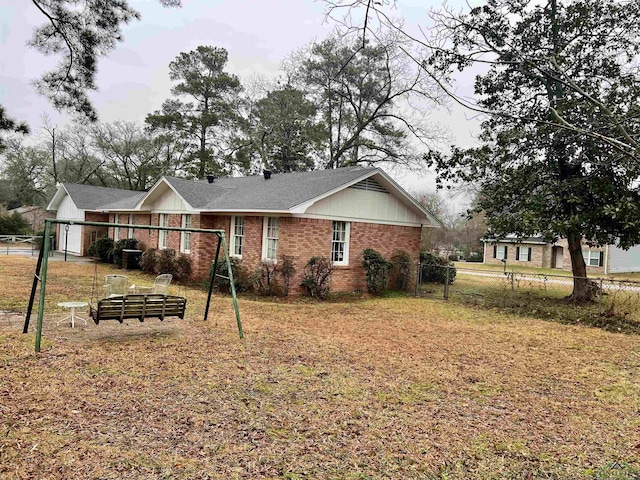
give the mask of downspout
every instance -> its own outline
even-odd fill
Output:
[[[605,245],[604,266],[604,274],[607,275],[609,274],[609,249],[610,245],[606,244],[608,245]]]

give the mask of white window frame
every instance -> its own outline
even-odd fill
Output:
[[[191,241],[191,232],[181,231],[180,250],[181,253],[189,254],[191,250],[190,251]],[[191,228],[192,224],[192,214],[181,214],[181,224],[182,228]]]
[[[531,259],[531,247],[524,247],[520,246],[518,252],[518,256],[517,260],[520,261],[530,261]],[[523,256],[524,251],[527,254]]]
[[[345,266],[349,264],[349,254],[350,232],[350,222],[342,221],[333,221],[332,224],[331,251],[331,260],[333,265],[340,266]],[[334,261],[334,245],[338,243],[343,243],[343,257],[341,261]],[[344,224],[344,239],[340,241],[335,239],[336,231],[336,224]]]
[[[129,226],[128,233],[128,238],[130,239],[134,238],[134,228],[130,227]],[[129,214],[129,223],[130,225],[134,225],[135,223],[135,214]]]
[[[242,258],[242,252],[244,244],[244,232],[245,224],[243,216],[231,216],[229,249],[231,257]],[[238,235],[237,229],[238,226],[241,226],[240,233]],[[238,248],[239,252],[235,252]]]
[[[496,248],[496,255],[495,259],[502,260],[506,259],[508,246],[506,245],[497,245]]]
[[[280,226],[279,217],[264,217],[263,226],[262,256],[262,260],[270,262],[277,263],[278,248],[279,240],[279,236]],[[269,240],[275,240],[275,253],[273,257],[269,257]],[[275,223],[276,235],[275,237],[271,236],[268,236],[269,232],[269,223],[272,223],[271,228],[271,233],[273,234],[274,223]]]
[[[119,240],[120,228],[121,227],[114,227],[114,241],[116,241],[117,242]],[[114,223],[119,223],[119,214],[115,213],[117,214],[114,214]]]
[[[600,259],[601,253],[602,252],[598,251],[586,250],[588,251],[583,251],[583,256],[586,266],[594,267],[598,267],[602,265],[600,265]],[[595,264],[590,263],[593,260],[595,260]]]
[[[164,230],[159,230],[158,239],[158,249],[166,249],[168,244],[168,231]],[[169,215],[160,213],[159,218],[159,227],[168,227],[169,223]]]

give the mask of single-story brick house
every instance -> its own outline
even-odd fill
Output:
[[[312,256],[325,256],[332,260],[335,268],[332,289],[336,291],[349,291],[367,288],[361,264],[364,248],[374,248],[388,258],[397,249],[405,250],[418,263],[422,228],[439,227],[436,218],[408,194],[390,177],[379,168],[345,167],[339,169],[214,179],[192,181],[164,176],[148,192],[135,192],[76,185],[61,185],[48,208],[58,211],[58,218],[69,218],[68,209],[60,208],[71,202],[82,212],[85,220],[107,221],[115,223],[218,229],[225,230],[231,256],[241,259],[242,264],[251,270],[257,269],[262,261],[277,261],[283,255],[293,256],[297,270],[292,282],[293,287],[301,283],[304,266]],[[216,238],[212,235],[126,228],[109,228],[108,235],[115,239],[136,237],[146,248],[169,248],[190,255],[194,278],[205,278],[215,253]],[[73,232],[81,239],[73,240],[76,251],[85,256],[87,231]],[[86,198],[92,188],[109,197],[92,203]]]
[[[567,241],[563,238],[554,243],[548,243],[541,237],[530,237],[518,239],[514,236],[509,236],[496,242],[496,241],[488,239],[484,241],[484,260],[486,264],[503,264],[505,259],[508,265],[527,266],[550,269],[559,269],[571,271],[571,263]],[[628,250],[624,250],[609,244],[602,247],[591,247],[583,243],[583,255],[587,268],[587,272],[604,274],[640,271],[640,246],[635,246]]]

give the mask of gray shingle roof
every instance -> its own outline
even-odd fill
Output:
[[[261,175],[257,176],[224,178],[216,179],[211,185],[206,181],[193,181],[169,177],[165,178],[175,190],[195,209],[204,210],[264,210],[283,211],[327,193],[344,185],[353,182],[369,173],[378,170],[375,168],[346,167],[337,169],[277,174],[272,174],[268,181]]]
[[[111,208],[133,208],[146,192],[133,191],[89,185],[73,184],[66,184],[65,182],[64,186],[74,203],[79,209],[88,210],[101,210],[108,206]],[[122,205],[118,207],[111,207],[115,204]]]

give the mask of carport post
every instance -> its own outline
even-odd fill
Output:
[[[44,246],[41,274],[41,283],[38,310],[38,314],[35,349],[36,353],[40,352],[43,322],[45,300],[46,280],[48,265],[49,242],[44,242]],[[49,238],[51,231],[51,219],[46,219],[45,224],[44,237]]]

